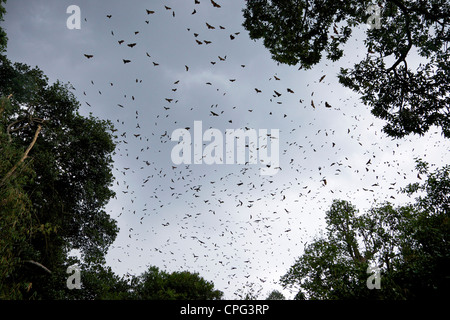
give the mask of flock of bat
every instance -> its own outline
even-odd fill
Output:
[[[253,287],[259,294],[266,283],[268,291],[300,254],[306,243],[302,240],[307,234],[302,225],[306,224],[308,214],[322,215],[330,204],[329,198],[346,198],[357,193],[369,194],[367,201],[374,200],[384,185],[389,192],[388,200],[393,200],[397,181],[387,181],[389,172],[394,171],[403,181],[407,176],[398,160],[401,147],[389,142],[384,145],[362,135],[377,135],[377,128],[373,124],[364,129],[358,128],[359,116],[350,114],[356,110],[345,105],[350,101],[342,98],[338,107],[327,101],[314,101],[314,91],[310,93],[310,103],[295,95],[306,92],[306,87],[282,87],[283,76],[276,74],[267,79],[278,86],[267,93],[263,87],[252,86],[252,95],[268,97],[269,109],[260,110],[241,106],[224,107],[214,104],[202,115],[229,124],[244,115],[264,113],[285,122],[283,140],[280,146],[281,170],[277,176],[259,176],[258,170],[247,165],[237,167],[179,165],[167,164],[161,165],[156,159],[169,150],[171,129],[158,130],[162,121],[173,118],[181,122],[173,105],[188,111],[201,113],[205,109],[183,106],[183,96],[177,96],[182,81],[175,79],[170,84],[171,97],[166,97],[155,111],[153,129],[142,130],[150,120],[141,118],[142,110],[129,110],[129,106],[117,102],[118,109],[134,113],[133,126],[136,131],[130,134],[130,126],[123,118],[114,119],[116,133],[119,142],[115,155],[117,201],[112,212],[113,217],[126,219],[128,233],[120,232],[124,244],[114,244],[113,249],[118,250],[129,259],[138,259],[140,271],[146,270],[144,264],[155,265],[171,270],[188,269],[214,281],[217,289],[228,292],[234,288],[234,296],[241,298]],[[312,120],[307,123],[289,116],[289,109],[283,109],[284,96],[294,97],[298,108],[320,111],[324,118],[329,111],[331,117],[337,117],[337,113],[342,113],[342,117],[351,118],[351,123],[344,131],[341,126],[321,128]],[[145,9],[145,24],[153,28],[151,17],[167,10],[176,19],[175,9],[162,4],[160,8]],[[339,190],[342,175],[354,180],[356,176],[366,184],[352,191]],[[242,31],[228,33],[228,27],[204,21],[205,30],[226,30],[224,41],[235,41]],[[349,144],[362,151],[354,156],[361,158],[356,166],[344,152]],[[219,63],[228,63],[229,52],[209,60],[208,67],[213,69]],[[212,45],[212,41],[201,39],[199,33],[186,29],[193,34],[194,45],[206,47]],[[119,46],[127,46],[135,51],[140,47],[138,42],[114,39]],[[194,0],[191,15],[197,15],[203,8],[198,0]],[[326,75],[320,74],[312,85],[325,86]],[[145,57],[151,59],[151,67],[162,67],[145,48]],[[220,9],[222,5],[212,0],[201,0],[216,9]],[[96,53],[84,53],[89,62],[96,60]],[[272,278],[273,262],[280,268],[277,275]],[[124,65],[133,64],[132,59],[124,57],[122,61]],[[386,162],[383,155],[387,153],[396,158]],[[104,18],[113,23],[114,15],[107,13]],[[292,261],[282,260],[280,253],[287,254]],[[250,72],[245,61],[238,67]],[[232,84],[240,81],[233,77],[227,80]],[[314,210],[309,206],[314,200],[318,203]],[[190,67],[186,64],[183,71],[190,72]],[[214,81],[207,81],[205,85],[212,86]],[[109,87],[115,90],[114,83],[110,82]],[[124,259],[114,258],[120,264]],[[136,79],[138,85],[143,79]],[[251,121],[244,128],[249,129]]]

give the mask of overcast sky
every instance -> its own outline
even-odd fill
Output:
[[[119,274],[140,274],[151,264],[169,272],[184,270],[197,272],[225,293],[226,299],[239,299],[243,293],[253,292],[264,298],[275,288],[291,299],[296,293],[281,290],[278,280],[303,252],[305,244],[312,241],[325,227],[324,216],[333,199],[351,200],[362,212],[376,202],[390,201],[399,205],[411,200],[396,192],[399,188],[417,180],[413,158],[419,157],[439,167],[445,164],[449,156],[449,143],[433,130],[424,137],[411,137],[394,141],[381,133],[383,122],[374,118],[355,94],[339,85],[336,76],[340,67],[350,66],[364,57],[366,50],[363,44],[365,25],[356,30],[343,58],[335,63],[325,61],[308,71],[275,63],[260,41],[252,41],[243,27],[242,9],[246,1],[216,1],[222,8],[213,7],[210,0],[163,1],[9,0],[6,5],[5,28],[9,38],[7,53],[8,59],[40,67],[52,82],[58,80],[72,84],[83,114],[111,120],[117,129],[117,147],[114,166],[116,198],[111,200],[106,210],[118,223],[120,232],[107,257],[108,264]],[[203,129],[216,128],[225,135],[225,129],[279,130],[279,172],[273,175],[260,175],[259,169],[265,164],[208,164],[174,165],[170,153],[177,143],[170,140],[173,130],[188,127],[194,141],[194,121],[202,121]],[[81,29],[68,29],[66,23],[70,15],[65,12],[71,4],[81,8]]]

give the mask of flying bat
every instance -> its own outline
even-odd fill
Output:
[[[212,0],[211,1],[211,2],[213,6],[213,7],[220,8],[221,8],[221,6]]]

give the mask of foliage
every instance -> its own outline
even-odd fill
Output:
[[[412,234],[414,241],[410,249],[406,251],[408,256],[403,273],[399,274],[400,279],[409,279],[404,286],[412,296],[430,299],[434,298],[447,297],[450,289],[450,248],[448,244],[450,239],[450,166],[448,165],[433,172],[429,172],[428,164],[418,159],[417,166],[418,174],[427,175],[426,181],[422,184],[416,183],[410,184],[402,191],[411,196],[417,193],[423,193],[417,196],[415,206],[417,213],[406,232]]]
[[[205,280],[196,273],[192,273],[185,271],[169,273],[160,270],[156,267],[152,266],[140,276],[134,279],[132,287],[133,289],[133,298],[139,300],[217,300],[222,298],[223,292],[214,289],[214,284]]]
[[[377,117],[387,121],[384,130],[389,136],[400,138],[412,133],[423,135],[433,125],[441,128],[444,136],[450,138],[450,120],[448,108],[449,103],[450,63],[448,47],[450,36],[449,22],[450,12],[450,4],[444,0],[422,1],[385,0],[379,2],[381,14],[381,29],[374,28],[368,29],[365,44],[367,51],[365,58],[351,69],[342,68],[338,78],[342,84],[360,94],[363,102],[372,108],[372,113]],[[262,39],[276,61],[290,65],[300,63],[301,67],[310,68],[320,62],[324,53],[330,61],[338,61],[344,54],[344,46],[350,37],[355,26],[367,23],[372,14],[367,10],[373,1],[295,0],[286,1],[274,0],[247,0],[247,6],[244,10],[244,26],[249,32],[251,39]],[[412,53],[416,53],[427,62],[415,68],[407,64],[407,56]]]
[[[14,270],[18,268],[21,264],[21,259],[16,253],[18,248],[26,252],[29,246],[28,242],[35,232],[38,232],[37,227],[34,223],[31,211],[31,203],[26,193],[24,192],[23,187],[32,176],[32,172],[29,167],[22,167],[20,178],[9,181],[2,181],[0,184],[0,253],[0,280],[0,300],[7,297],[14,298],[22,298],[21,290],[28,288],[29,284],[25,281],[17,279],[13,281],[4,281],[4,279],[11,280],[14,276]],[[0,177],[4,177],[18,160],[23,152],[15,146],[8,142],[4,122],[0,120]],[[11,108],[9,101],[6,97],[0,97],[0,119],[3,120],[4,113]]]
[[[67,298],[73,299],[102,300],[127,300],[132,298],[131,293],[131,279],[124,277],[120,277],[113,272],[111,268],[102,264],[80,264],[81,287],[80,290],[73,289],[70,293],[67,294]],[[67,273],[62,280],[64,284],[66,283]]]
[[[273,290],[268,296],[266,299],[267,300],[285,300],[285,296],[279,291],[277,290]]]
[[[6,48],[7,44],[7,36],[5,31],[0,26],[0,54],[4,52]],[[0,0],[0,22],[4,21],[3,20],[3,17],[6,12],[6,11],[2,3],[6,3],[6,0]]]
[[[387,203],[371,208],[367,213],[361,214],[347,201],[335,200],[326,214],[327,230],[326,237],[316,239],[306,247],[304,253],[281,279],[284,287],[296,287],[299,291],[298,298],[320,299],[441,299],[447,296],[450,283],[448,271],[450,266],[449,229],[449,217],[450,165],[431,173],[427,172],[427,164],[418,159],[417,168],[420,173],[429,175],[424,184],[410,184],[403,191],[411,195],[421,190],[425,191],[425,195],[417,198],[414,204],[394,208],[391,204]],[[381,289],[368,290],[367,283],[369,266],[379,267],[381,279]]]
[[[2,138],[1,145],[2,151],[2,180],[6,179],[3,186],[2,201],[7,201],[8,194],[15,192],[17,199],[23,199],[22,204],[14,203],[22,208],[7,212],[13,217],[23,216],[27,226],[15,223],[15,227],[23,226],[19,233],[11,233],[16,237],[26,240],[26,244],[17,245],[12,242],[5,243],[5,248],[15,248],[7,254],[19,261],[33,260],[53,272],[40,274],[35,265],[23,265],[17,269],[9,269],[9,281],[16,284],[18,278],[32,285],[28,295],[43,298],[54,298],[63,295],[62,291],[46,290],[52,282],[65,274],[67,254],[71,249],[80,249],[84,261],[102,263],[107,249],[115,238],[118,231],[116,224],[102,209],[114,194],[110,188],[113,180],[111,155],[115,147],[111,132],[112,126],[109,122],[91,117],[82,117],[77,112],[79,104],[71,92],[69,85],[64,85],[59,82],[50,85],[47,78],[41,70],[19,63],[12,64],[5,56],[0,56],[0,95],[9,98],[3,109],[1,118]],[[29,151],[28,158],[22,164],[18,161],[34,137],[36,142]],[[15,164],[21,164],[10,177],[4,175]],[[0,223],[8,225],[9,221],[3,218]],[[28,174],[24,174],[24,169],[28,169]],[[38,232],[32,230],[31,224]],[[64,286],[56,287],[64,290]]]

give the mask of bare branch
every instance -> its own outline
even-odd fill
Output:
[[[23,262],[30,263],[37,266],[41,268],[50,274],[52,273],[51,271],[40,263],[32,260],[27,260]]]
[[[412,39],[410,27],[410,16],[408,10],[408,9],[403,3],[401,0],[388,0],[397,6],[403,13],[405,17],[405,31],[407,35],[408,45],[406,49],[402,52],[400,56],[394,64],[388,69],[387,70],[388,73],[393,70],[402,62],[406,62],[406,58],[408,54],[412,47]]]
[[[36,142],[38,136],[42,128],[41,124],[39,124],[32,141],[26,150],[22,157],[14,166],[3,178],[1,182],[1,184],[4,184],[6,180],[10,177],[19,166],[22,162],[23,163],[28,156],[28,154]]]

